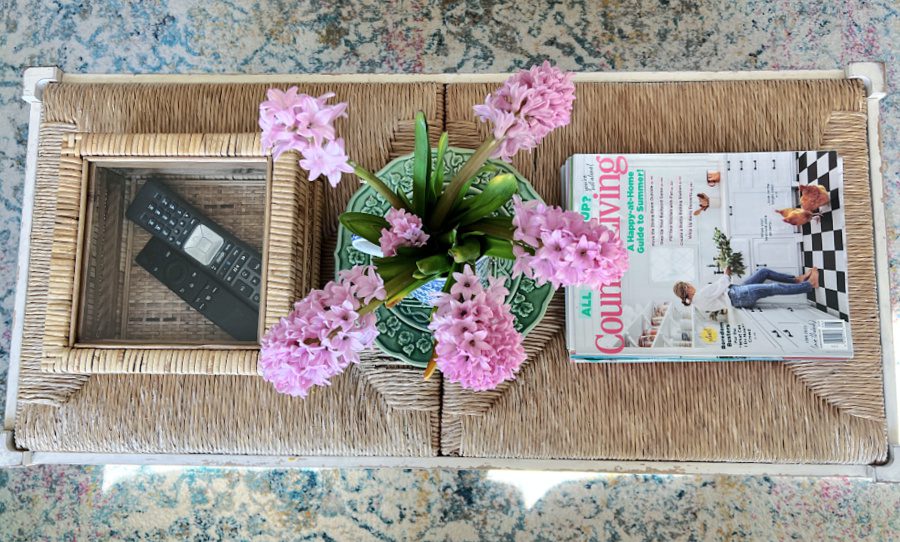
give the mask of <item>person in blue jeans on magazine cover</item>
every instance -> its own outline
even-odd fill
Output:
[[[679,281],[673,286],[673,291],[685,306],[692,306],[705,313],[710,314],[726,312],[729,307],[744,308],[753,308],[759,300],[770,296],[804,294],[818,287],[818,269],[813,267],[800,276],[792,276],[763,267],[758,269],[740,285],[731,284],[731,272],[730,268],[715,281],[698,290],[689,282]]]

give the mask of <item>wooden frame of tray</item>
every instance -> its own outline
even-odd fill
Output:
[[[175,341],[144,342],[129,340],[108,340],[101,342],[79,342],[76,331],[81,310],[80,301],[85,276],[91,214],[88,210],[88,188],[92,170],[99,166],[148,166],[173,165],[200,169],[211,164],[263,166],[266,170],[263,243],[263,275],[260,305],[259,334],[290,309],[295,289],[309,287],[318,280],[318,266],[295,267],[294,261],[312,257],[320,250],[320,229],[316,225],[323,184],[303,182],[296,157],[288,153],[275,162],[262,152],[259,134],[127,134],[71,133],[63,143],[58,182],[57,216],[54,227],[47,309],[42,370],[50,372],[95,373],[256,374],[259,345],[222,340],[188,344]]]

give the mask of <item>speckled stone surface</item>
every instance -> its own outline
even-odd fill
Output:
[[[56,65],[69,72],[218,72],[269,73],[334,72],[504,72],[548,58],[565,68],[579,70],[715,70],[837,68],[855,60],[881,60],[887,64],[891,88],[900,88],[900,8],[894,0],[693,2],[673,0],[592,2],[492,1],[429,2],[424,0],[341,2],[192,2],[186,1],[0,0],[0,391],[5,387],[27,128],[27,107],[19,100],[22,70],[31,65]],[[0,473],[0,540],[370,540],[543,540],[858,539],[887,540],[900,538],[900,488],[843,480],[669,477],[588,477],[543,473],[512,476],[499,472],[399,471],[300,471],[41,467]],[[900,316],[900,99],[892,95],[882,103],[882,128],[895,314]]]

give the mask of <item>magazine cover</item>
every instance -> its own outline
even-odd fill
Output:
[[[842,162],[835,152],[797,152],[647,155],[574,155],[562,166],[564,205],[619,232],[629,252],[629,269],[622,280],[598,291],[582,288],[566,289],[567,341],[573,361],[639,361],[745,359],[846,359],[852,357],[842,196]]]

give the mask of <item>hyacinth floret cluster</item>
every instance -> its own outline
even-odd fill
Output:
[[[575,88],[571,74],[562,71],[545,61],[542,65],[523,70],[513,75],[495,92],[488,95],[484,104],[474,105],[474,111],[482,121],[490,121],[493,127],[493,137],[501,142],[493,156],[508,161],[520,150],[530,150],[536,147],[546,135],[555,129],[569,124],[575,98]]]
[[[401,247],[421,247],[426,245],[429,235],[423,231],[423,222],[421,218],[402,209],[391,208],[387,213],[385,218],[390,228],[383,228],[379,239],[382,252],[385,257],[390,257],[396,255],[397,249]]]
[[[449,293],[440,294],[435,304],[436,310],[429,328],[433,331],[435,342],[435,363],[445,378],[452,382],[458,382],[462,387],[476,391],[482,391],[495,388],[502,382],[513,378],[526,357],[522,342],[522,335],[515,329],[510,307],[504,301],[509,292],[503,285],[503,280],[491,276],[489,285],[486,289],[468,264],[461,273],[452,273],[455,281]]]
[[[383,282],[373,266],[358,266],[340,273],[337,280],[329,282],[322,290],[312,290],[307,297],[296,303],[293,311],[270,329],[261,342],[260,370],[264,379],[272,383],[278,392],[305,398],[313,386],[328,386],[330,378],[341,373],[352,363],[358,363],[360,351],[372,344],[377,335],[375,314],[371,312],[361,315],[360,309],[376,300],[384,300],[386,296]]]
[[[347,156],[343,139],[337,138],[334,123],[338,118],[346,117],[347,102],[328,104],[327,101],[335,95],[329,92],[318,97],[298,93],[297,87],[292,87],[287,90],[268,89],[267,100],[260,104],[259,124],[262,131],[262,143],[264,150],[272,149],[275,158],[288,151],[294,150],[301,154],[300,166],[308,171],[310,181],[324,175],[333,187],[340,183],[341,173],[350,173],[354,171]]]
[[[512,248],[516,258],[513,269],[515,274],[521,274],[534,279],[539,286],[549,281],[556,289],[562,286],[581,286],[596,289],[620,280],[628,267],[628,256],[624,245],[617,234],[594,219],[585,221],[581,214],[545,204],[537,200],[523,202],[520,197],[514,196],[514,240],[527,245],[517,244]]]

